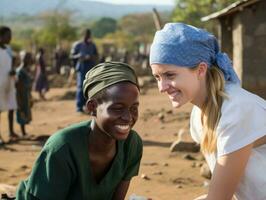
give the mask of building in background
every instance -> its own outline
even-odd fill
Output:
[[[240,0],[219,11],[202,18],[202,21],[208,21],[214,19],[218,21],[218,36],[222,51],[226,52],[233,61],[234,68],[242,81],[243,87],[266,98],[266,11],[266,0]]]

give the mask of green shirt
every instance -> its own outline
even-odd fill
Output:
[[[17,193],[17,200],[32,200],[36,199],[45,200],[62,200],[66,199],[71,200],[105,200],[112,199],[113,194],[118,184],[123,180],[129,180],[138,174],[139,167],[142,154],[142,141],[138,134],[132,130],[125,141],[118,141],[118,146],[116,154],[109,170],[99,183],[95,183],[90,166],[88,151],[88,137],[90,133],[90,122],[81,122],[83,123],[76,124],[62,130],[50,137],[40,154],[33,168],[30,176],[27,180],[20,183]]]

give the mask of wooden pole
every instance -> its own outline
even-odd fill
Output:
[[[162,23],[158,12],[155,7],[154,9],[153,7],[153,18],[155,25],[155,26],[157,30],[161,30],[162,26]]]

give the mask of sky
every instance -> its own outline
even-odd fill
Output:
[[[161,5],[174,5],[175,0],[92,0],[95,1],[104,2],[108,3],[117,4],[139,4],[143,5],[144,4]],[[84,0],[87,1],[91,1],[89,0]]]

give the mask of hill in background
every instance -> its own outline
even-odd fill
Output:
[[[150,12],[154,6],[159,11],[171,11],[173,8],[173,6],[162,5],[158,6],[148,5],[121,5],[104,3],[100,2],[80,0],[16,0],[16,3],[9,0],[0,0],[0,18],[5,19],[14,17],[20,15],[27,15],[34,16],[46,11],[56,10],[60,11],[64,10],[73,11],[75,18],[84,18],[89,19],[94,18],[107,17],[118,18],[128,14],[137,13]]]

